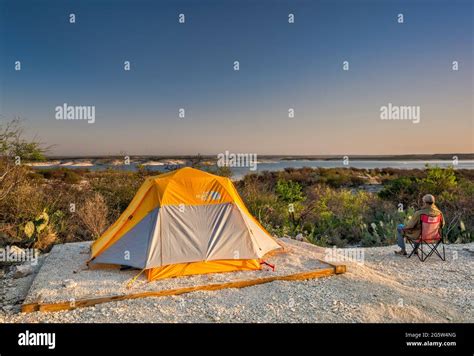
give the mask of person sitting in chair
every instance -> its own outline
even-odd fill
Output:
[[[401,255],[407,255],[405,243],[405,238],[415,240],[419,238],[421,234],[421,227],[420,218],[422,214],[427,215],[433,217],[438,217],[441,213],[442,219],[442,228],[444,225],[444,217],[442,213],[435,204],[435,198],[432,194],[428,194],[422,197],[423,204],[422,208],[416,211],[413,216],[410,220],[406,225],[400,224],[397,228],[397,236],[398,234],[397,244],[401,250],[394,253]]]

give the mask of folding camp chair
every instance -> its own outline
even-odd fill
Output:
[[[444,241],[442,231],[442,216],[441,214],[435,217],[432,217],[428,215],[422,214],[420,218],[421,228],[421,233],[418,239],[414,240],[407,238],[407,240],[412,247],[412,251],[407,258],[409,258],[415,253],[422,262],[423,262],[434,253],[442,260],[445,261],[445,252]],[[442,247],[442,252],[437,248]]]

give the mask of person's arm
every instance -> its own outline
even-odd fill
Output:
[[[414,228],[418,223],[420,218],[420,214],[417,212],[415,212],[413,216],[408,222],[405,226],[404,229],[405,230],[410,230]]]

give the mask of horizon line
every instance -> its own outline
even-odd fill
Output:
[[[345,157],[343,156],[354,157],[404,157],[421,156],[425,157],[442,156],[468,156],[472,155],[474,159],[474,152],[451,152],[449,153],[420,153],[398,154],[261,154],[255,153],[261,157],[303,157],[326,158]],[[89,154],[83,155],[79,154],[69,155],[62,155],[58,154],[50,155],[45,155],[46,158],[93,158],[116,157],[130,156],[141,157],[161,157],[165,158],[170,157],[183,158],[187,157],[191,158],[199,156],[204,157],[214,157],[223,152],[212,154],[203,154],[199,153],[191,154],[129,154],[126,153],[122,154],[95,154],[91,155]],[[256,154],[252,152],[235,152],[227,151],[231,154]]]

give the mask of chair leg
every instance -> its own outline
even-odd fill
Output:
[[[424,254],[423,247],[423,241],[421,241],[420,244],[420,248],[418,249],[419,251],[418,256],[421,262],[423,262],[427,259],[426,258]]]
[[[412,249],[411,253],[406,257],[409,258],[415,253],[415,252],[418,247],[418,244],[417,243],[413,243],[410,239],[407,239],[407,241],[410,245]]]
[[[442,261],[446,261],[445,252],[445,248],[444,243],[445,242],[441,241],[442,249],[442,257],[440,254],[439,257],[440,257]]]
[[[437,248],[439,244],[439,242],[435,244],[428,244],[429,249],[430,247],[430,252],[428,254],[426,258],[430,257],[434,252],[439,257],[442,259],[442,258]]]
[[[441,239],[435,244],[426,243],[427,246],[425,247],[429,249],[428,253],[423,250],[423,241],[418,242],[414,242],[407,238],[406,240],[410,245],[412,247],[412,251],[410,253],[406,258],[410,258],[415,252],[421,262],[425,262],[427,258],[429,258],[435,252],[442,261],[446,261],[445,252],[445,248],[444,243]],[[438,247],[442,247],[442,252],[438,251]]]
[[[424,261],[435,253],[442,261],[445,261],[445,250],[444,243],[440,240],[435,244],[431,244],[427,243],[427,247],[430,249],[429,253],[428,253],[423,256],[424,260],[423,258]],[[439,247],[443,247],[442,254],[440,250],[439,252],[438,250]]]

